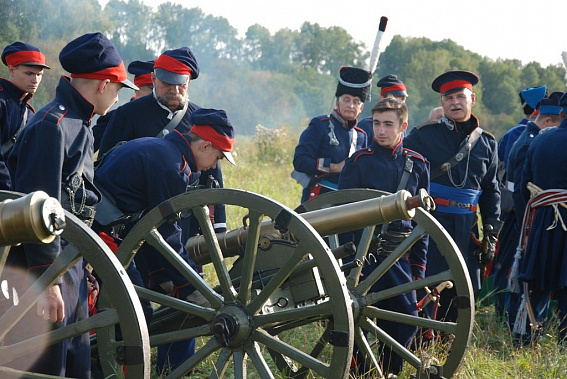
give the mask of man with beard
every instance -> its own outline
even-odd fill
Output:
[[[471,112],[476,99],[473,87],[480,80],[476,74],[466,71],[448,71],[435,79],[432,83],[432,89],[441,94],[441,105],[444,111],[444,116],[436,122],[425,123],[414,128],[404,141],[405,146],[422,154],[431,164],[430,190],[437,207],[432,214],[443,226],[453,238],[462,253],[470,275],[473,289],[477,293],[481,287],[481,267],[489,263],[494,255],[496,241],[500,225],[500,194],[497,178],[498,157],[496,140],[493,136],[480,128],[478,120]],[[431,276],[446,270],[449,267],[433,241],[429,246],[427,268],[427,275]],[[448,321],[455,321],[457,317],[457,307],[451,305],[456,292],[452,289],[443,292],[443,300],[438,315]],[[486,254],[480,254],[477,246],[471,238],[471,233],[477,222],[477,210],[479,206],[484,226],[484,244],[487,248]]]
[[[1,146],[0,165],[0,190],[8,190],[12,187],[9,172],[6,166],[5,159],[24,127],[28,118],[31,118],[35,111],[29,102],[38,88],[41,82],[44,69],[51,69],[45,63],[45,56],[35,46],[22,42],[14,42],[4,48],[1,58],[3,63],[8,67],[9,79],[0,78],[0,142]]]

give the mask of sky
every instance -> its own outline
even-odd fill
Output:
[[[493,59],[519,59],[525,64],[532,61],[538,61],[544,66],[563,63],[561,53],[567,50],[567,40],[562,19],[567,12],[567,0],[545,0],[538,2],[522,0],[479,0],[465,1],[451,0],[361,0],[355,1],[337,0],[168,0],[188,8],[199,7],[206,14],[225,17],[242,38],[248,27],[256,23],[268,28],[272,34],[283,28],[298,30],[304,22],[317,23],[322,27],[339,26],[345,29],[355,40],[364,42],[369,51],[372,49],[381,15],[388,17],[388,24],[380,45],[381,52],[385,49],[395,34],[405,37],[425,37],[435,41],[450,39],[468,50]],[[142,0],[145,4],[155,7],[166,0]],[[104,5],[107,0],[98,0]]]

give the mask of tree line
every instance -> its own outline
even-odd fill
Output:
[[[241,136],[253,134],[257,124],[273,128],[285,125],[297,130],[303,129],[311,117],[329,112],[332,108],[339,67],[346,65],[365,68],[371,47],[353,39],[342,27],[323,27],[316,23],[304,22],[299,30],[281,29],[272,34],[267,28],[259,24],[250,26],[242,38],[226,18],[207,15],[199,7],[189,8],[168,2],[160,5],[156,10],[139,0],[111,0],[102,8],[97,0],[0,0],[0,43],[2,47],[17,40],[29,42],[39,47],[46,56],[52,70],[46,72],[42,83],[32,102],[36,108],[45,105],[52,97],[60,75],[64,73],[58,62],[59,51],[69,41],[84,33],[98,31],[105,33],[116,45],[127,65],[130,61],[154,59],[165,49],[190,46],[199,61],[201,74],[190,86],[190,99],[202,106],[226,109]],[[470,51],[450,40],[435,41],[425,38],[405,38],[395,35],[390,44],[381,55],[372,90],[372,100],[366,104],[362,116],[369,116],[372,105],[379,97],[379,89],[374,85],[380,77],[393,72],[406,84],[409,94],[410,126],[426,120],[430,110],[439,105],[439,95],[431,90],[431,81],[442,72],[453,69],[464,69],[478,73],[482,81],[475,89],[478,101],[473,110],[485,128],[499,137],[522,117],[518,95],[519,90],[530,86],[545,85],[552,91],[565,91],[565,68],[560,65],[542,66],[535,61],[524,63],[516,59],[493,60]],[[120,102],[127,102],[129,94],[125,89]],[[7,76],[6,66],[1,65],[0,75]]]

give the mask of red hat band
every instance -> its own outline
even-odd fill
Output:
[[[25,63],[32,62],[41,64],[45,66],[45,58],[44,54],[38,51],[20,51],[6,56],[5,59],[8,65],[15,66]]]
[[[380,91],[380,95],[384,95],[383,94],[395,91],[402,91],[407,92],[407,90],[404,84],[397,84],[395,85],[386,87],[382,87]]]
[[[188,66],[176,59],[169,56],[165,54],[163,54],[155,60],[154,68],[160,68],[173,73],[185,75],[191,75],[191,70]]]
[[[232,139],[225,135],[217,132],[217,131],[214,127],[206,125],[193,125],[190,131],[191,132],[197,135],[204,140],[211,142],[214,147],[222,151],[231,152],[234,143],[234,139]]]
[[[440,86],[440,93],[443,94],[447,92],[448,91],[458,88],[467,88],[472,91],[473,87],[471,83],[465,80],[455,80],[445,83]]]
[[[96,72],[90,73],[71,73],[71,78],[79,78],[92,79],[103,80],[108,79],[112,82],[122,82],[127,79],[127,75],[125,67],[123,61],[118,66],[114,67],[107,68]]]
[[[139,87],[147,85],[153,85],[153,83],[151,77],[151,73],[147,73],[147,74],[140,75],[135,77],[134,80],[134,84]]]

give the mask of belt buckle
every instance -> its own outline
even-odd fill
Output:
[[[458,205],[456,201],[454,200],[449,200],[449,206],[453,207],[457,207]]]

